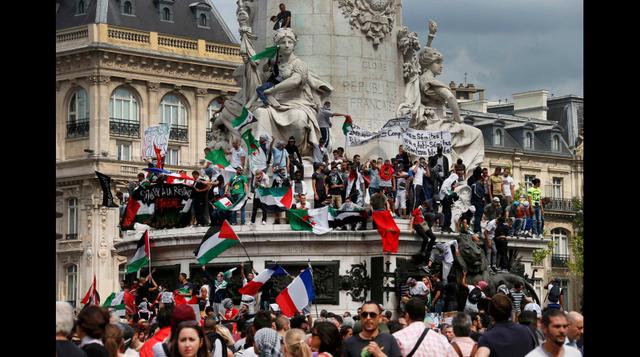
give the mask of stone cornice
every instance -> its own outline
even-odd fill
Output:
[[[359,231],[355,232],[345,231],[335,231],[319,236],[309,232],[292,231],[288,225],[257,226],[254,232],[247,226],[234,227],[250,256],[255,257],[271,257],[276,256],[299,257],[306,257],[311,251],[320,253],[326,256],[371,256],[382,255],[382,247],[379,233],[375,230]],[[197,248],[208,228],[204,227],[190,227],[186,228],[151,230],[150,235],[154,242],[157,260],[193,259],[193,251]],[[418,250],[421,243],[408,229],[401,230],[398,256],[410,256]],[[130,257],[134,254],[137,244],[136,234],[132,231],[128,231],[121,242],[114,243],[117,254]],[[549,240],[508,238],[510,248],[543,249],[548,244]],[[224,253],[224,257],[244,257],[245,254],[241,246],[234,246]],[[437,234],[438,241],[449,241],[456,238],[457,234]],[[400,223],[399,226],[407,226]]]
[[[176,85],[200,88],[207,87],[213,89],[235,92],[239,89],[232,75],[234,70],[233,66],[213,63],[195,62],[188,62],[181,59],[171,59],[103,51],[93,51],[97,53],[90,56],[61,55],[57,58],[56,71],[58,80],[71,79],[77,77],[89,76],[90,84],[102,83],[100,78],[96,79],[94,73],[98,68],[103,76],[120,77],[124,79],[159,82]]]

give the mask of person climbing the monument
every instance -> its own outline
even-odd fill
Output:
[[[323,148],[328,148],[330,141],[330,128],[332,125],[329,118],[336,116],[341,116],[346,117],[349,115],[345,114],[335,113],[331,111],[331,101],[325,101],[322,106],[318,111],[317,115],[317,119],[321,133],[320,144]]]
[[[289,164],[288,171],[290,176],[294,177],[294,173],[300,172],[304,177],[304,168],[301,154],[296,144],[296,140],[294,136],[290,136],[287,144],[285,147],[288,153],[289,159]]]
[[[277,15],[271,16],[270,21],[275,23],[273,27],[273,31],[283,28],[291,28],[291,19],[292,15],[290,11],[286,10],[286,7],[284,3],[280,3],[279,6],[280,11]]]
[[[432,251],[431,251],[427,265],[422,269],[429,274],[432,265],[434,261],[441,260],[442,268],[442,278],[446,280],[453,265],[454,260],[454,256],[460,256],[460,253],[458,249],[458,243],[455,239],[449,242],[445,242],[437,243]]]
[[[279,60],[278,51],[276,50],[275,61],[272,65],[271,59],[268,59],[267,64],[263,68],[263,72],[270,73],[268,78],[259,86],[256,88],[256,92],[257,96],[262,102],[264,107],[268,107],[268,100],[264,92],[268,89],[273,87],[277,84],[281,82],[283,78],[279,70]],[[248,108],[252,106],[255,100],[255,96],[248,101],[245,106]]]
[[[421,206],[417,207],[412,211],[409,226],[414,234],[417,233],[422,239],[422,243],[419,254],[421,254],[425,257],[429,256],[434,245],[436,240],[436,238],[432,231],[430,226],[425,218],[424,213],[428,206],[428,202],[424,201]]]

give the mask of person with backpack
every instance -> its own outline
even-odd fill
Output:
[[[562,309],[563,302],[564,298],[562,290],[560,286],[560,280],[557,278],[553,278],[543,287],[549,291],[545,299],[548,301],[547,307],[549,308]]]
[[[464,312],[470,313],[475,312],[475,313],[479,312],[478,306],[477,304],[483,299],[488,300],[492,299],[486,295],[484,291],[488,286],[487,282],[483,280],[478,281],[475,285],[466,285],[466,277],[467,273],[464,270],[462,277],[462,285],[466,287],[469,291],[465,305]]]
[[[394,333],[393,336],[399,348],[397,354],[392,350],[385,349],[381,352],[390,357],[401,355],[405,357],[418,356],[432,356],[455,357],[455,352],[445,336],[428,328],[424,321],[426,313],[424,302],[418,298],[411,298],[405,305],[405,310],[404,317],[407,323],[406,327]],[[353,354],[342,354],[346,357],[353,356]],[[345,341],[354,340],[355,336]],[[375,356],[379,354],[372,354]]]
[[[452,323],[454,335],[455,336],[451,342],[451,345],[459,357],[475,357],[478,348],[478,344],[470,337],[472,321],[469,314],[463,312],[459,312],[452,318]]]

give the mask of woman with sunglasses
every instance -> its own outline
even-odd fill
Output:
[[[317,357],[335,357],[340,356],[340,350],[342,339],[339,331],[333,323],[325,321],[317,322],[312,330],[311,347],[313,351],[317,351],[318,353]]]

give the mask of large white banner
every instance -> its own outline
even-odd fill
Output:
[[[156,154],[154,150],[154,144],[161,149],[161,155],[164,156],[166,155],[168,144],[170,131],[168,125],[164,124],[159,124],[159,125],[150,127],[144,130],[144,137],[143,144],[141,147],[141,157],[144,161],[144,159],[150,157],[156,157]]]
[[[394,118],[387,121],[381,129],[377,131],[370,131],[357,126],[358,125],[352,125],[352,129],[347,135],[347,146],[352,147],[362,145],[374,139],[383,141],[398,142],[402,141],[402,132],[408,128],[409,122],[409,118]]]
[[[451,154],[452,139],[450,131],[432,131],[418,130],[409,128],[402,133],[402,140],[405,151],[414,155],[426,157],[432,156],[437,154],[437,146],[442,146],[444,154]]]
[[[349,147],[360,146],[372,140],[376,140],[400,143],[404,144],[404,149],[409,153],[414,155],[428,157],[437,154],[437,147],[442,145],[444,154],[452,154],[451,146],[452,140],[451,133],[447,131],[432,131],[420,130],[409,128],[409,118],[395,118],[387,121],[383,127],[377,131],[370,131],[352,124],[352,130],[347,134],[347,144]]]

